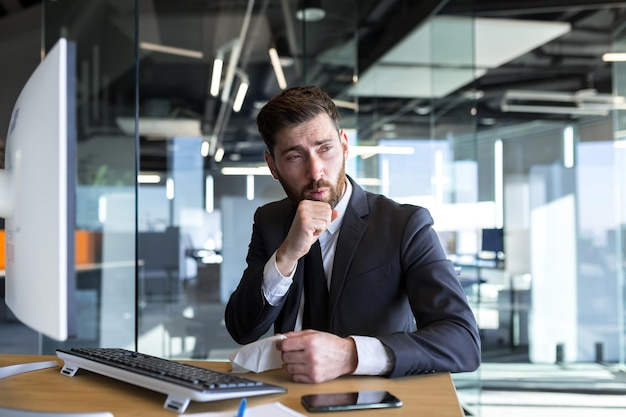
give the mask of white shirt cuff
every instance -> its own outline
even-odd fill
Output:
[[[357,369],[352,373],[355,375],[383,375],[388,373],[391,369],[393,365],[393,360],[382,343],[377,338],[365,336],[351,336],[355,342],[358,360]]]
[[[263,294],[267,301],[272,305],[278,305],[287,293],[292,283],[296,268],[291,273],[288,277],[282,275],[278,269],[276,263],[276,253],[274,253],[265,265],[264,270],[264,279],[262,288]]]

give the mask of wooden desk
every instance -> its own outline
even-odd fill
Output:
[[[138,416],[162,416],[173,417],[178,415],[163,408],[165,395],[86,371],[81,369],[73,378],[60,374],[61,361],[55,356],[1,354],[0,367],[14,364],[57,359],[60,368],[50,368],[12,376],[0,380],[0,405],[5,407],[43,411],[67,412],[110,411],[115,417]],[[348,376],[316,385],[291,382],[287,373],[282,370],[274,370],[259,374],[243,374],[248,377],[283,386],[289,390],[286,394],[276,394],[247,398],[250,407],[258,404],[277,401],[305,415],[316,416],[342,414],[332,413],[307,413],[299,401],[302,394],[315,393],[385,389],[399,397],[403,402],[403,406],[396,409],[353,411],[345,413],[346,417],[367,416],[395,416],[462,417],[463,413],[450,375],[446,373],[392,379],[364,376]],[[205,403],[191,402],[185,414],[202,412],[236,410],[240,400],[233,399]],[[221,371],[230,371],[230,363],[224,362],[188,361],[196,365]]]

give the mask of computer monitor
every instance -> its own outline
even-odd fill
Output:
[[[481,251],[486,252],[492,252],[498,254],[504,253],[504,234],[502,228],[487,228],[482,230],[482,236]]]
[[[0,217],[5,218],[5,302],[17,319],[34,330],[56,340],[63,341],[75,334],[75,260],[74,243],[76,172],[75,75],[75,44],[61,38],[39,64],[22,89],[13,109],[7,134],[4,170],[0,170]]]

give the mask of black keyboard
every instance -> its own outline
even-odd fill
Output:
[[[118,348],[73,348],[68,350],[56,349],[57,356],[65,362],[61,373],[68,376],[74,376],[80,367],[81,368],[168,395],[163,408],[180,413],[184,412],[191,400],[202,402],[286,392],[285,388],[273,385],[224,372],[215,371],[167,359]]]

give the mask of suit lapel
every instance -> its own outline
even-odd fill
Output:
[[[338,300],[344,285],[349,267],[351,264],[355,255],[358,244],[367,230],[368,224],[362,217],[366,216],[369,212],[366,194],[359,186],[352,182],[353,188],[353,193],[345,213],[340,230],[335,253],[329,297],[329,313],[331,330],[332,330],[334,314]]]

